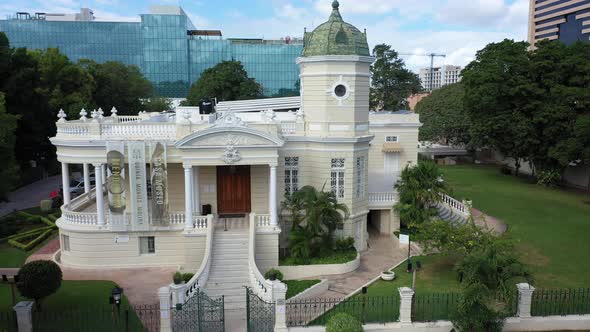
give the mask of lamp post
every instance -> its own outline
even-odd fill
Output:
[[[113,315],[112,324],[112,331],[116,331],[118,317],[120,313],[120,306],[122,299],[123,289],[117,286],[115,286],[111,291],[111,296],[109,297],[109,301],[112,306],[113,306],[112,311],[112,317]],[[115,305],[117,309],[117,314],[115,314]]]

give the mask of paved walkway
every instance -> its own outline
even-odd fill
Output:
[[[177,269],[173,267],[139,268],[119,268],[97,269],[77,269],[61,266],[64,280],[109,280],[114,282],[124,289],[124,293],[133,305],[148,304],[155,304],[160,302],[157,293],[158,288],[170,284],[172,280],[172,275]],[[59,248],[59,239],[57,238],[48,243],[43,247],[28,258],[26,262],[37,260],[52,260],[54,254]]]
[[[20,188],[8,194],[8,202],[0,202],[0,217],[8,214],[16,210],[20,210],[33,207],[38,207],[41,200],[46,199],[49,197],[50,192],[59,188],[61,181],[61,175],[54,176],[41,180]]]
[[[340,275],[324,276],[319,276],[320,279],[329,279],[329,290],[313,298],[343,298],[363,286],[377,277],[384,271],[398,264],[407,258],[407,248],[400,248],[398,239],[385,234],[379,234],[375,231],[371,231],[369,242],[370,248],[361,254],[361,262],[359,268],[352,272]],[[419,254],[419,248],[412,245],[412,255]],[[309,278],[310,279],[316,279],[319,277]]]
[[[492,231],[498,235],[506,232],[507,228],[506,224],[500,220],[491,216],[485,214],[479,210],[472,208],[471,210],[474,220],[475,224],[483,228],[487,228],[487,229]]]

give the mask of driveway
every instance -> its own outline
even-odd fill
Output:
[[[16,210],[20,210],[33,207],[38,207],[41,200],[48,198],[51,191],[58,189],[61,183],[61,175],[57,175],[41,180],[20,188],[8,194],[9,202],[0,202],[0,217],[4,216]]]

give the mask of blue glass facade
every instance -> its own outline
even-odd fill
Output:
[[[146,77],[153,83],[159,95],[170,97],[185,97],[191,84],[198,79],[203,71],[224,60],[240,60],[250,76],[255,78],[263,87],[265,95],[270,96],[294,89],[298,79],[299,69],[294,60],[301,54],[303,45],[254,40],[200,39],[196,36],[187,36],[187,30],[194,30],[193,25],[186,15],[165,15],[143,14],[140,22],[55,21],[33,20],[0,20],[0,31],[6,32],[12,47],[25,47],[31,49],[45,49],[51,47],[57,47],[72,60],[89,59],[99,62],[103,62],[111,60],[138,66]]]

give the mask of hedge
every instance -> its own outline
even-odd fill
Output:
[[[17,248],[22,250],[27,251],[31,249],[40,243],[54,231],[50,227],[46,227],[48,228],[37,229],[37,231],[42,231],[37,237],[25,244],[19,242],[18,240],[34,235],[35,234],[19,234],[20,236],[8,240],[8,244],[9,244]],[[41,230],[46,229],[43,231]]]

